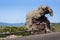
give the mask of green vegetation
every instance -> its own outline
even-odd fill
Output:
[[[25,31],[26,30],[24,26],[18,26],[20,27],[12,26],[1,26],[0,29],[0,33],[7,32],[16,32]],[[19,35],[24,36],[31,35],[27,32],[23,32],[14,34],[14,35],[21,36]],[[0,35],[0,39],[2,37],[6,37],[8,35]]]
[[[59,32],[60,32],[60,26],[58,26],[57,28],[56,26],[56,31]]]
[[[59,32],[60,32],[60,23],[53,23],[51,26],[56,28],[56,31]]]
[[[60,25],[56,25],[55,27],[57,32],[60,32]]]
[[[21,31],[25,30],[25,28],[21,26],[20,27],[10,26],[12,27],[8,26],[3,26],[1,27],[0,28],[0,33],[3,32],[14,32]]]

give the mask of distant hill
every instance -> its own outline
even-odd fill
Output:
[[[22,26],[26,24],[24,23],[8,23],[0,22],[0,26]],[[51,25],[55,26],[56,25],[60,25],[60,23],[51,23]]]
[[[51,23],[52,26],[60,26],[60,23]]]
[[[24,23],[8,23],[0,22],[0,26],[22,26],[26,24]]]

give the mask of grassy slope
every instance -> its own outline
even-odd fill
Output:
[[[60,25],[55,27],[56,29],[56,31],[60,32]]]

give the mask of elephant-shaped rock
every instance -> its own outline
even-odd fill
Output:
[[[42,21],[43,22],[46,23],[47,29],[50,29],[50,23],[46,16],[44,15],[49,14],[51,15],[49,16],[53,16],[53,11],[50,7],[42,5],[42,6],[39,7],[35,10],[29,12],[26,16],[26,25],[25,26],[28,31],[33,30],[38,30],[37,25],[38,27],[37,23],[38,25],[39,23],[39,28],[41,26],[41,28],[46,29],[42,26],[41,25]]]

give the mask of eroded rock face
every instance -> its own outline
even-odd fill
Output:
[[[28,31],[33,30],[37,30],[41,32],[42,31],[47,32],[48,29],[50,32],[50,22],[45,15],[48,14],[50,14],[50,16],[53,16],[53,12],[51,8],[47,6],[40,6],[39,8],[30,12],[26,15],[26,23],[25,27],[26,27]]]

